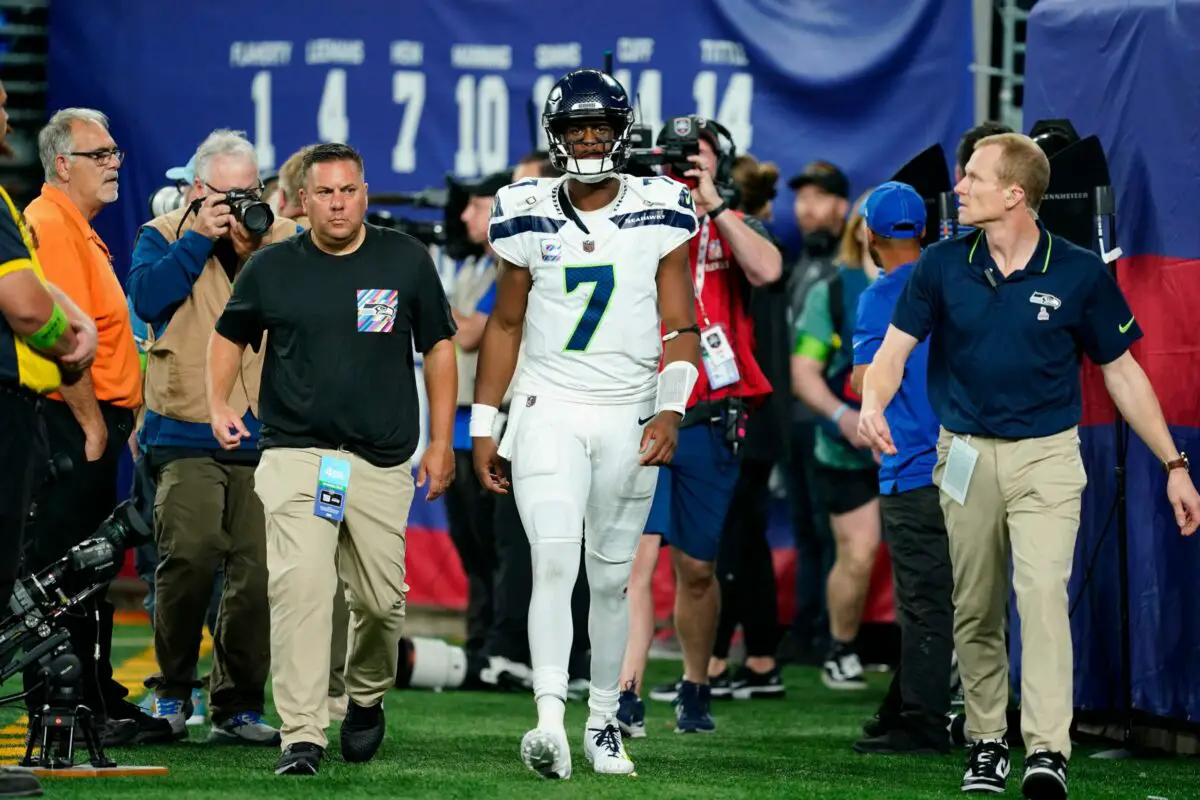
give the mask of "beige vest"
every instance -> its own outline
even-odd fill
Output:
[[[454,279],[453,291],[450,300],[453,309],[465,318],[474,314],[479,302],[495,282],[497,273],[494,263],[490,263],[484,268],[478,269],[478,261],[459,270]],[[478,354],[478,350],[465,351],[456,344],[458,379],[457,406],[469,406],[473,403]]]
[[[144,391],[146,408],[166,417],[184,422],[209,423],[205,373],[208,341],[232,293],[232,285],[221,262],[215,256],[208,259],[188,298],[176,309],[161,336],[153,336],[147,351]],[[245,348],[240,369],[229,398],[229,406],[241,416],[248,409],[258,418],[258,399],[264,348],[261,344],[257,352],[249,347]],[[191,214],[180,229],[180,221],[187,212],[186,206],[155,219],[146,224],[160,233],[169,244],[191,229],[195,216]],[[264,244],[282,241],[296,234],[296,222],[278,218],[264,240]]]

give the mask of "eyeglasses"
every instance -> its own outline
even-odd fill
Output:
[[[83,152],[72,151],[66,155],[90,158],[98,164],[102,165],[111,160],[115,160],[119,166],[123,162],[125,155],[125,151],[117,148],[109,148]]]

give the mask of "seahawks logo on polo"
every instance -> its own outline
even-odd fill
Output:
[[[1037,316],[1038,321],[1046,321],[1050,319],[1048,309],[1056,310],[1061,307],[1061,300],[1057,297],[1051,294],[1034,291],[1030,298],[1030,303],[1040,306]]]
[[[1061,302],[1059,298],[1051,294],[1035,291],[1031,296],[1030,301],[1031,303],[1055,310],[1061,307]]]

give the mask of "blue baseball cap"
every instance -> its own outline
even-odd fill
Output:
[[[889,181],[878,186],[869,196],[862,207],[862,214],[870,230],[878,235],[889,238],[902,239],[919,238],[926,224],[927,216],[925,202],[912,186],[898,181]]]
[[[195,175],[195,155],[182,167],[173,167],[167,170],[165,174],[167,179],[175,181],[181,181],[189,184],[193,182]]]

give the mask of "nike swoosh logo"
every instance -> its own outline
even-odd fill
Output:
[[[1135,317],[1131,317],[1129,321],[1123,325],[1119,325],[1119,332],[1123,333],[1127,332],[1133,324]]]
[[[653,419],[655,415],[653,414],[643,419],[639,417],[638,422],[639,426],[643,426]]]

